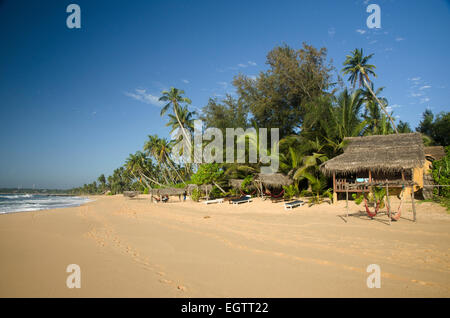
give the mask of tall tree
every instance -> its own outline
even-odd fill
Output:
[[[162,91],[162,95],[158,100],[161,101],[168,102],[161,108],[161,117],[169,110],[170,106],[177,120],[179,126],[186,140],[191,140],[186,133],[186,129],[181,122],[179,114],[181,109],[181,104],[191,104],[191,100],[189,98],[182,96],[186,93],[184,91],[173,87],[171,87],[169,91]],[[187,143],[189,150],[190,154],[192,147],[190,142]]]
[[[327,52],[325,48],[317,49],[304,43],[302,49],[296,50],[286,45],[277,47],[270,51],[267,56],[267,62],[269,69],[265,72],[261,72],[256,79],[250,78],[242,74],[234,78],[233,83],[237,90],[238,95],[251,111],[254,120],[259,127],[272,128],[279,128],[281,137],[291,134],[301,125],[306,112],[305,105],[324,93],[332,86],[330,73],[333,68],[327,60],[326,56]]]
[[[226,128],[236,128],[240,127],[245,129],[248,125],[248,108],[241,98],[235,99],[228,93],[225,98],[221,101],[216,98],[210,98],[207,105],[203,107],[201,119],[205,123],[206,127],[214,127],[220,129],[224,132]]]
[[[386,109],[383,103],[381,102],[373,91],[370,85],[371,81],[370,80],[369,75],[376,77],[374,70],[375,66],[367,63],[372,58],[373,54],[366,56],[363,55],[363,49],[355,49],[351,54],[346,56],[344,63],[343,73],[349,76],[349,80],[353,85],[354,88],[357,81],[360,87],[364,85],[369,91],[373,96],[386,115],[389,119],[396,133],[398,133],[397,129],[395,125],[394,121]]]

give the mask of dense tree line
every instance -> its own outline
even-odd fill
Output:
[[[328,58],[326,48],[317,49],[305,43],[299,50],[285,45],[276,47],[267,54],[267,69],[254,78],[238,73],[232,81],[237,95],[228,94],[222,99],[210,98],[200,114],[190,111],[191,100],[185,96],[185,92],[176,88],[163,92],[160,101],[166,102],[160,114],[168,119],[167,124],[173,131],[180,129],[183,136],[192,135],[194,128],[194,119],[202,119],[205,128],[214,127],[221,129],[241,127],[245,129],[250,127],[279,128],[280,171],[294,179],[295,192],[301,190],[319,195],[327,193],[330,181],[321,174],[318,167],[323,162],[343,152],[345,137],[413,132],[410,125],[402,121],[395,123],[393,112],[388,111],[389,101],[382,96],[383,87],[376,87],[374,81],[376,66],[369,63],[373,55],[364,55],[362,49],[355,49],[346,57],[341,74],[348,77],[348,87]],[[120,193],[126,190],[142,190],[167,186],[182,187],[189,183],[200,183],[208,181],[223,192],[229,178],[250,178],[261,169],[261,163],[194,164],[177,160],[180,155],[171,152],[175,141],[150,134],[142,149],[129,156],[123,166],[115,170],[107,179],[103,174],[94,182],[72,191],[76,193]],[[427,145],[448,145],[450,133],[450,112],[435,115],[427,109],[416,131],[421,132]],[[188,149],[191,154],[194,149]]]

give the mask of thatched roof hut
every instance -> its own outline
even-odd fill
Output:
[[[230,179],[229,181],[229,185],[234,188],[240,189],[242,186],[242,182],[243,184],[244,179]]]
[[[293,183],[293,180],[287,176],[284,175],[280,173],[276,173],[268,174],[259,173],[255,179],[255,181],[256,181],[267,187],[267,186],[272,187],[278,187],[290,185]]]
[[[368,171],[385,173],[396,172],[423,166],[425,159],[422,137],[420,133],[409,133],[407,134],[396,134],[346,138],[348,143],[344,150],[344,153],[332,159],[327,161],[320,166],[321,171],[328,176],[334,173],[349,174]]]
[[[152,189],[148,192],[151,194],[156,196],[163,195],[174,196],[183,195],[186,190],[184,189],[186,188],[160,188],[158,189]]]
[[[443,146],[430,146],[424,148],[424,153],[426,158],[430,158],[432,160],[439,160],[446,156],[446,154]]]

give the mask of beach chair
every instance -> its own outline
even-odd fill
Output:
[[[224,201],[224,199],[222,198],[218,198],[220,199],[210,200],[204,201],[203,203],[207,205],[209,204],[218,203],[223,203]]]
[[[231,200],[231,203],[234,204],[239,204],[243,203],[252,202],[251,196],[250,195],[246,195],[239,198],[240,199],[235,199]]]
[[[294,201],[288,202],[284,204],[284,209],[286,210],[294,208],[299,206],[303,206],[305,203],[304,201],[300,200],[296,200]]]

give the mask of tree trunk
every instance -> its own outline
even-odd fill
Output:
[[[377,97],[368,84],[364,76],[363,79],[363,80],[366,87],[372,95],[376,100],[382,109],[388,117],[391,123],[396,134],[398,134],[398,132],[394,122],[392,118],[385,108],[383,104],[381,102]]]

